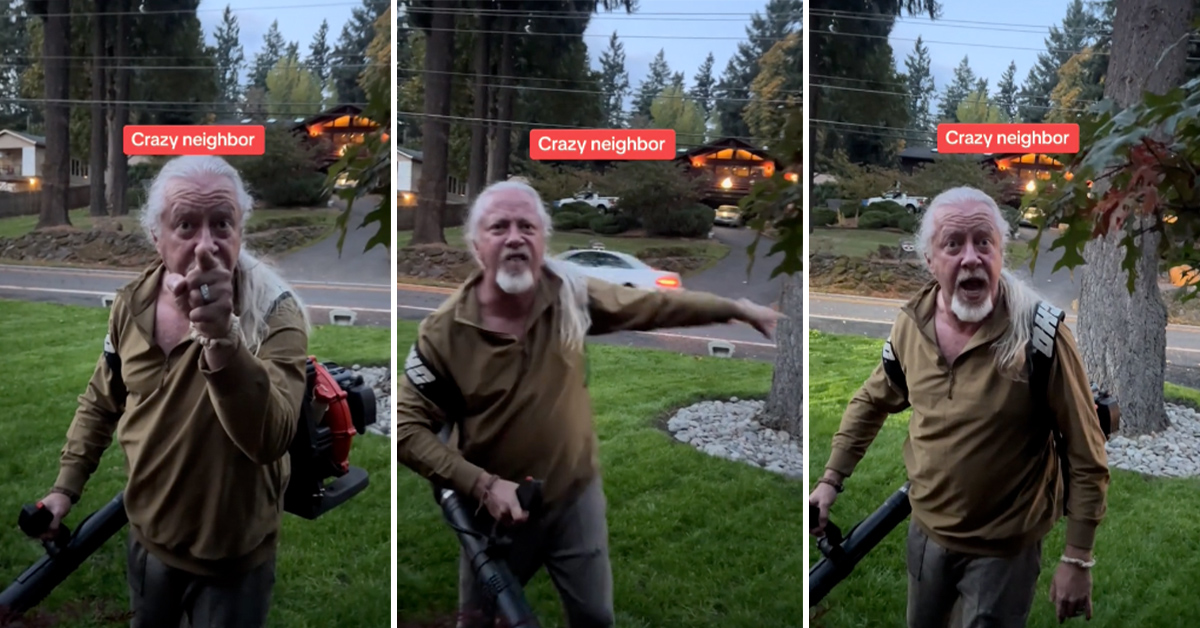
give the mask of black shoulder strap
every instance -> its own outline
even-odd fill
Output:
[[[883,345],[882,354],[882,363],[885,373],[894,386],[903,394],[906,400],[908,395],[906,376],[900,363],[895,354],[894,347],[890,336]]]
[[[1049,383],[1049,375],[1054,356],[1057,334],[1059,326],[1065,318],[1065,312],[1046,301],[1040,301],[1036,306],[1031,325],[1027,354],[1029,365],[1029,377],[1032,393],[1037,407],[1044,407]]]
[[[459,389],[450,377],[437,371],[421,353],[418,341],[413,344],[405,362],[404,369],[407,380],[424,396],[441,408],[451,422],[457,421],[462,415],[465,409],[465,401]]]
[[[103,356],[111,373],[110,387],[112,395],[118,406],[124,406],[127,396],[127,390],[124,384],[122,374],[121,359],[111,338],[111,334],[106,334],[104,341]]]

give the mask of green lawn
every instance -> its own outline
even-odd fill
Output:
[[[853,257],[864,257],[877,251],[880,246],[898,247],[902,239],[914,240],[916,235],[883,230],[818,227],[812,232],[810,249],[812,253],[822,253]],[[1006,257],[1010,268],[1028,264],[1032,256],[1028,243],[1024,242],[1009,242]]]
[[[0,540],[0,578],[5,586],[44,552],[40,545],[26,538],[15,525],[20,506],[43,497],[55,478],[59,453],[77,402],[98,359],[106,326],[107,310],[0,300],[0,338],[7,376],[0,383],[0,468],[6,484],[0,495],[0,518],[5,522]],[[390,444],[387,439],[368,435],[356,439],[350,461],[371,473],[371,485],[354,499],[313,522],[289,515],[285,516],[270,625],[279,627],[388,626],[390,599]],[[120,531],[34,611],[59,618],[54,625],[76,627],[123,626],[128,603],[125,575],[124,530]],[[380,365],[390,362],[389,329],[319,327],[314,331],[309,350],[321,360]],[[105,455],[84,496],[65,523],[74,530],[85,515],[105,504],[124,486],[124,462],[119,446],[114,445]]]
[[[259,209],[252,214],[248,227],[252,228],[279,221],[290,226],[309,225],[324,225],[333,229],[339,210],[330,208],[316,208],[312,209]],[[0,218],[0,238],[10,238],[19,237],[32,231],[36,225],[39,216],[33,215]],[[95,220],[90,216],[87,207],[70,211],[69,216],[72,225],[82,230],[91,229]],[[137,221],[139,212],[135,211],[118,219],[126,231],[140,231],[141,228]]]
[[[603,243],[606,248],[635,255],[649,248],[660,247],[682,247],[688,249],[688,254],[698,257],[708,257],[713,263],[723,258],[729,251],[729,247],[715,240],[688,240],[664,238],[605,236],[568,232],[556,232],[551,235],[550,248],[552,253],[557,254],[573,248],[584,248],[592,246],[592,242],[597,240]],[[462,249],[466,249],[461,226],[444,230],[448,246]],[[411,235],[403,236],[406,243],[411,240]]]
[[[592,366],[591,386],[608,500],[617,625],[626,628],[674,627],[753,628],[800,625],[805,610],[802,597],[805,581],[803,516],[806,502],[803,484],[746,465],[713,458],[675,441],[656,424],[673,409],[704,398],[763,397],[771,385],[772,365],[732,359],[682,356],[659,351],[631,349],[597,344],[590,347]],[[411,625],[453,613],[457,595],[457,540],[453,531],[444,524],[427,482],[403,467],[398,474],[398,579],[396,583],[401,623]],[[558,601],[543,571],[533,579],[527,592],[545,627],[563,626]],[[414,339],[415,324],[401,322],[398,328],[398,346],[408,347]]]
[[[1191,479],[1157,479],[1113,469],[1106,520],[1098,531],[1094,577],[1094,616],[1090,623],[1077,622],[1078,626],[1123,628],[1129,626],[1180,627],[1196,625],[1191,602],[1200,574],[1200,521],[1195,514],[1200,481]],[[830,451],[830,442],[848,400],[878,362],[882,341],[816,333],[810,334],[810,435],[809,451],[810,477],[821,475]],[[907,586],[904,546],[906,520],[857,566],[855,572],[831,592],[814,614],[813,627],[903,626]],[[908,416],[908,411],[889,420],[833,507],[832,518],[843,530],[870,514],[906,480],[901,453]],[[1063,546],[1064,521],[1049,536],[1044,550],[1043,565],[1029,627],[1047,627],[1058,625],[1047,592]],[[1167,385],[1168,396],[1198,401],[1200,393]],[[810,537],[810,557],[813,564],[821,557]]]

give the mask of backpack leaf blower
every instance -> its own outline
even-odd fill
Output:
[[[361,493],[369,483],[368,473],[363,469],[349,465],[350,439],[376,422],[376,405],[374,391],[358,374],[331,362],[321,363],[310,355],[307,366],[307,385],[298,421],[298,428],[289,449],[293,472],[284,497],[284,510],[302,518],[312,520]],[[38,605],[89,557],[128,523],[122,492],[118,494],[103,507],[85,517],[74,533],[61,521],[54,538],[42,541],[46,553],[12,582],[0,595],[0,627]],[[45,507],[39,503],[25,505],[18,516],[18,526],[29,538],[38,538],[49,529],[53,516]]]
[[[502,619],[504,628],[539,628],[540,624],[525,597],[521,584],[509,568],[506,559],[511,540],[504,536],[495,534],[496,525],[484,509],[480,515],[471,515],[480,507],[476,501],[449,488],[433,483],[433,494],[448,524],[456,533],[474,571],[476,580],[487,598],[494,606],[498,618]],[[540,511],[542,504],[542,481],[527,477],[518,487],[517,496],[523,510],[533,515]],[[439,434],[443,442],[448,442],[451,429],[449,425]],[[490,523],[493,529],[485,532]]]
[[[810,607],[814,607],[822,601],[834,587],[851,574],[859,562],[883,540],[889,533],[909,516],[911,509],[908,493],[910,484],[906,483],[888,498],[881,506],[864,520],[853,526],[845,536],[831,519],[826,523],[824,536],[818,539],[818,549],[824,557],[810,569],[809,580]],[[818,522],[819,511],[815,505],[810,505],[810,522]]]

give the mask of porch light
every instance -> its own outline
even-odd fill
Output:
[[[720,185],[722,188],[727,190],[732,188],[733,183],[730,177],[726,177],[721,181]]]
[[[1029,192],[1034,192],[1036,189],[1036,185],[1035,181],[1031,180],[1026,184],[1025,189]]]

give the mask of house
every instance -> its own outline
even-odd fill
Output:
[[[396,151],[397,183],[397,203],[399,207],[416,207],[421,175],[421,168],[423,161],[423,152],[418,150],[400,147]],[[447,181],[447,204],[464,204],[466,200],[466,183],[450,175]]]
[[[298,119],[292,127],[293,131],[300,133],[315,140],[326,140],[330,151],[326,158],[332,164],[343,155],[348,146],[363,143],[368,134],[376,132],[381,127],[378,123],[362,115],[362,109],[352,105],[340,105],[308,118]],[[385,132],[384,141],[388,140]]]
[[[41,190],[41,182],[45,172],[46,141],[44,137],[3,128],[0,132],[0,192],[21,192]],[[88,164],[86,160],[71,158],[70,163],[70,186],[88,185]]]
[[[1009,187],[1005,193],[1005,201],[1010,202],[1021,197],[1024,192],[1033,190],[1037,180],[1045,181],[1050,179],[1052,173],[1062,171],[1066,168],[1062,162],[1046,154],[1040,153],[987,153],[985,154],[969,154],[956,156],[975,160],[992,171],[998,179],[1008,179]],[[939,157],[936,147],[911,147],[903,150],[899,155],[900,167],[903,172],[911,175],[921,164],[932,163]],[[1068,171],[1063,174],[1069,181],[1072,174]]]
[[[704,145],[678,151],[675,161],[686,165],[691,173],[706,178],[706,196],[702,201],[711,205],[734,204],[749,193],[755,183],[773,177],[779,161],[767,151],[735,138],[723,138]],[[788,179],[794,181],[799,179],[795,172],[787,172]]]

